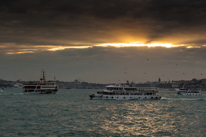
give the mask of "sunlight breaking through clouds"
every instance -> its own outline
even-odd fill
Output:
[[[55,51],[69,49],[84,49],[96,47],[112,47],[116,48],[133,47],[146,47],[153,48],[157,47],[170,48],[180,47],[193,48],[198,48],[205,47],[206,45],[199,46],[195,45],[182,44],[176,45],[169,43],[164,43],[158,42],[150,43],[146,44],[141,42],[135,42],[131,43],[104,43],[96,45],[84,46],[80,46],[72,45],[74,46],[58,45],[28,45],[30,46],[24,45],[17,45],[13,43],[9,43],[1,45],[0,46],[0,52],[2,52],[6,54],[19,54],[32,53],[44,51]]]
[[[177,47],[184,46],[183,44],[181,45],[174,45],[170,43],[154,43],[146,44],[139,42],[135,42],[133,43],[108,43],[97,45],[98,46],[107,47],[109,46],[121,48],[122,47],[163,47],[168,48]]]

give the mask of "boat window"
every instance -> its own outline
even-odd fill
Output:
[[[126,93],[126,95],[129,95],[129,93]]]
[[[109,90],[108,86],[106,89]]]

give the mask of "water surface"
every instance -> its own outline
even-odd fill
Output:
[[[90,100],[88,95],[96,92],[97,90],[92,89],[88,90],[82,89],[60,89],[57,94],[23,94],[21,89],[17,89],[7,88],[5,92],[0,92],[0,137],[23,136],[82,136],[139,136],[143,137],[156,136],[173,136],[178,137],[191,136],[206,137],[206,92],[202,91],[203,96],[177,96],[175,91],[166,91],[158,93],[164,98],[160,100]]]

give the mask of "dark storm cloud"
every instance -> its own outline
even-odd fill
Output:
[[[107,19],[114,19],[119,18],[128,17],[136,19],[142,19],[147,18],[159,21],[171,21],[186,25],[195,23],[199,24],[203,24],[205,22],[205,18],[206,10],[205,11],[206,2],[203,0],[194,1],[192,0],[179,0],[175,1],[171,0],[166,1],[158,0],[106,0],[102,1],[90,0],[84,1],[86,0],[63,0],[55,1],[57,0],[41,1],[20,1],[22,0],[14,1],[9,0],[1,3],[1,12],[13,15],[9,17],[14,17],[19,14],[20,20],[26,20],[32,17],[40,18],[38,19],[47,21],[46,20],[51,21],[56,18],[61,18],[60,22],[68,19],[74,19],[79,16],[92,16],[96,18]],[[29,21],[35,21],[34,19]]]
[[[66,45],[71,45],[74,43],[106,43],[104,42],[115,40],[114,43],[118,40],[117,38],[111,39],[115,35],[110,32],[115,31],[122,30],[126,33],[137,37],[141,35],[141,33],[147,35],[145,36],[148,42],[163,38],[163,37],[171,35],[175,39],[175,34],[184,35],[190,35],[190,33],[204,35],[206,27],[206,18],[205,20],[206,12],[206,1],[202,0],[195,1],[193,0],[176,0],[178,1],[170,0],[166,1],[158,0],[106,0],[102,1],[90,0],[46,0],[42,1],[38,0],[34,1],[16,0],[8,0],[6,1],[2,1],[0,7],[0,29],[1,43],[11,43],[33,45],[47,45],[51,44]],[[205,39],[197,36],[199,41]],[[186,40],[184,41],[188,42],[190,41]]]

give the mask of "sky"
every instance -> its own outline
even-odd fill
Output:
[[[86,82],[103,83],[121,83],[127,80],[135,82],[157,81],[159,77],[164,81],[181,80],[190,80],[193,78],[201,79],[206,77],[206,0],[169,0],[165,1],[159,0],[106,0],[102,1],[92,0],[37,0],[33,1],[17,0],[0,1],[0,79],[9,80],[39,80],[42,69],[46,71],[46,80],[53,79],[55,74],[57,80],[70,82],[79,79]]]

